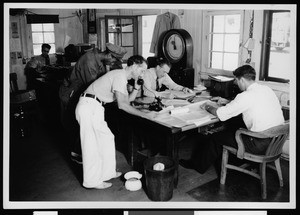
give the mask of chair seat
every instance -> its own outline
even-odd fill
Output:
[[[259,155],[252,154],[247,152],[244,152],[244,159],[255,162],[261,163],[266,162],[270,162],[274,161],[280,157],[281,155],[281,153],[278,154],[273,156]],[[237,149],[233,147],[223,145],[225,146],[222,147],[226,149],[230,152],[235,155],[237,155]]]

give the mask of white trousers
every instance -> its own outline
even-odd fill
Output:
[[[108,127],[106,122],[104,119],[104,107],[96,100],[91,98],[85,97],[80,97],[80,98],[75,111],[77,121],[79,122],[83,164],[83,186],[87,188],[92,188],[97,186],[104,181],[110,180],[112,178],[116,176],[116,160],[115,147],[114,136]]]

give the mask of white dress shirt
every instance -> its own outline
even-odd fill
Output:
[[[144,95],[148,97],[161,96],[161,93],[155,90],[158,88],[156,87],[161,88],[163,84],[164,85],[169,89],[172,90],[177,90],[179,91],[183,89],[183,86],[176,84],[170,77],[166,72],[163,77],[159,78],[157,77],[156,73],[155,68],[150,68],[145,71],[143,76],[144,82]]]
[[[271,88],[256,83],[252,83],[247,89],[247,90],[237,95],[236,98],[229,103],[225,106],[218,108],[216,112],[218,117],[222,121],[224,121],[240,114],[242,114],[244,122],[248,129],[249,130],[256,132],[262,131],[274,126],[280,125],[284,122],[283,113],[278,99],[276,95]]]

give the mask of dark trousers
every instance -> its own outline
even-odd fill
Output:
[[[235,133],[237,129],[246,127],[243,121],[241,116],[239,116],[226,121],[226,130],[209,135],[200,135],[199,139],[193,151],[191,159],[193,163],[195,169],[202,174],[206,172],[209,167],[214,164],[215,167],[218,174],[220,173],[222,156],[223,145],[232,146],[230,147],[238,148],[237,143],[235,139]],[[244,135],[242,138],[245,145],[245,151],[248,152],[258,154],[263,154],[266,150],[271,139],[262,139],[264,140],[249,137]],[[237,161],[237,157],[235,160]]]

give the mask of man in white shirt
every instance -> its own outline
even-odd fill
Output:
[[[162,58],[158,58],[156,62],[157,63],[156,67],[152,68],[146,70],[143,77],[144,83],[142,88],[144,96],[151,97],[171,98],[170,99],[174,98],[173,94],[166,95],[166,93],[163,93],[159,91],[164,87],[169,89],[172,90],[182,91],[187,93],[188,92],[192,93],[193,91],[190,89],[186,87],[179,85],[172,80],[168,74],[170,70],[170,64],[166,59]]]
[[[278,98],[271,88],[259,84],[255,82],[255,78],[256,74],[254,69],[247,64],[236,69],[233,73],[236,78],[236,82],[242,92],[236,96],[234,100],[230,101],[222,98],[217,98],[217,102],[208,102],[203,104],[202,108],[215,115],[223,122],[241,115],[246,128],[251,131],[255,132],[259,132],[284,123],[283,113]],[[203,174],[217,159],[218,162],[221,160],[222,150],[222,145],[232,146],[237,148],[237,144],[235,138],[235,133],[241,124],[236,125],[238,126],[232,126],[225,130],[226,131],[219,132],[205,138],[199,145],[191,159],[187,161],[181,160],[182,165],[188,168],[194,168]],[[266,150],[270,142],[270,139],[266,139],[260,140],[244,136],[243,140],[245,144],[245,150],[248,152],[258,154],[263,154]],[[215,163],[219,167],[220,163]]]
[[[152,118],[157,114],[153,112],[145,113],[138,110],[130,105],[130,101],[134,100],[140,87],[137,83],[138,77],[142,75],[143,71],[147,68],[146,60],[142,56],[136,55],[129,58],[125,69],[119,69],[110,71],[94,81],[82,94],[77,105],[75,113],[76,114],[76,118],[80,126],[80,134],[82,154],[83,174],[83,186],[86,188],[104,189],[113,185],[107,181],[113,178],[119,177],[121,173],[116,171],[115,143],[113,134],[107,125],[107,123],[104,118],[104,108],[102,104],[117,101],[118,107],[120,109],[131,114],[147,118]],[[128,80],[133,78],[135,82],[134,90],[129,95],[127,89],[127,84]]]

